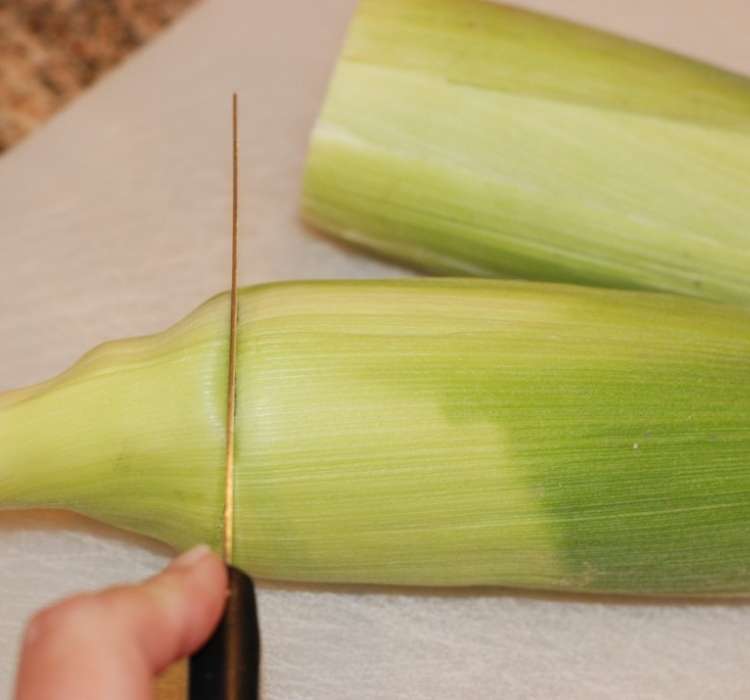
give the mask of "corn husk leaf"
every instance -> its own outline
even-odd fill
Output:
[[[667,296],[497,281],[424,280],[288,283],[246,289],[241,293],[236,438],[236,563],[260,577],[306,581],[433,585],[499,585],[572,591],[702,595],[750,593],[750,314],[746,311]],[[0,398],[0,503],[6,507],[49,506],[69,508],[184,548],[199,541],[220,542],[223,501],[224,400],[226,389],[227,296],[222,294],[161,335],[104,345],[56,380]]]
[[[362,0],[311,141],[304,188],[303,215],[314,225],[341,238],[377,252],[438,273],[525,278],[666,291],[746,304],[750,293],[750,80],[633,42],[557,20],[479,0]]]

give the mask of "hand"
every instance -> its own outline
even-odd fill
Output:
[[[79,595],[59,603],[37,614],[27,627],[17,680],[16,700],[101,700],[146,700],[151,698],[154,677],[173,662],[196,651],[208,638],[218,623],[225,604],[227,584],[226,568],[220,559],[205,546],[200,546],[175,559],[162,573],[139,585],[115,587],[101,592]]]

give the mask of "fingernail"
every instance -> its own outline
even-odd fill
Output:
[[[205,544],[200,544],[183,553],[172,561],[169,568],[174,569],[188,569],[193,567],[212,552],[211,548]]]

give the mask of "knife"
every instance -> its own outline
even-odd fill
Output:
[[[189,664],[189,700],[256,700],[259,692],[260,640],[255,591],[252,579],[243,572],[231,565],[233,559],[235,474],[234,451],[237,358],[238,294],[238,159],[237,94],[232,95],[232,153],[233,171],[232,239],[230,317],[226,434],[223,553],[228,573],[228,597],[224,613],[216,630],[204,646],[191,657]]]

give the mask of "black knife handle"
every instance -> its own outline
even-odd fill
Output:
[[[252,579],[241,571],[228,565],[229,594],[225,611],[217,629],[203,647],[190,658],[189,669],[189,700],[256,700],[259,696],[260,638],[255,591]]]

